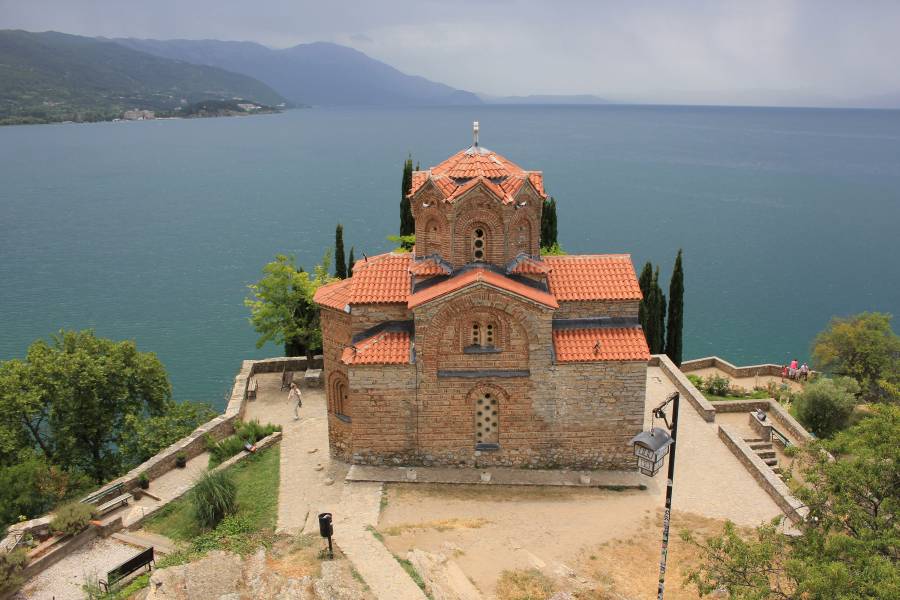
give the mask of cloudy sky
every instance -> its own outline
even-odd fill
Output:
[[[472,91],[500,95],[549,94],[594,94],[620,101],[751,104],[900,105],[900,0],[618,0],[403,0],[41,0],[0,0],[0,28],[19,28],[35,31],[54,30],[85,35],[161,38],[207,38],[255,41],[278,48],[316,40],[346,44],[405,71]]]

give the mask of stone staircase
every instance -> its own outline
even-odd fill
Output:
[[[777,456],[772,443],[759,438],[745,438],[744,440],[749,446],[763,461],[769,467],[780,477],[782,477],[782,472],[778,462]]]

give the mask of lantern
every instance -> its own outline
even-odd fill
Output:
[[[649,431],[644,431],[635,436],[629,443],[634,446],[634,453],[638,460],[638,467],[642,474],[652,477],[661,469],[665,458],[673,441],[672,437],[665,429],[654,427]]]

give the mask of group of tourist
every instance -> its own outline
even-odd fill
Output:
[[[781,377],[783,381],[786,378],[793,380],[808,380],[810,369],[805,361],[802,365],[798,366],[798,361],[795,357],[790,363],[789,366],[785,365],[782,366],[782,373]]]

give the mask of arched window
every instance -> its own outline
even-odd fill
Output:
[[[471,327],[471,346],[481,346],[481,332],[480,323],[474,322]]]
[[[346,383],[341,377],[335,380],[332,390],[332,398],[334,414],[343,420],[347,421],[351,421],[351,408]]]
[[[475,405],[475,438],[476,446],[481,445],[491,445],[495,446],[499,444],[499,406],[498,399],[494,393],[490,392],[485,392],[477,398]]]
[[[472,240],[473,256],[473,260],[476,262],[480,262],[484,260],[485,254],[485,230],[479,226],[473,232]]]

